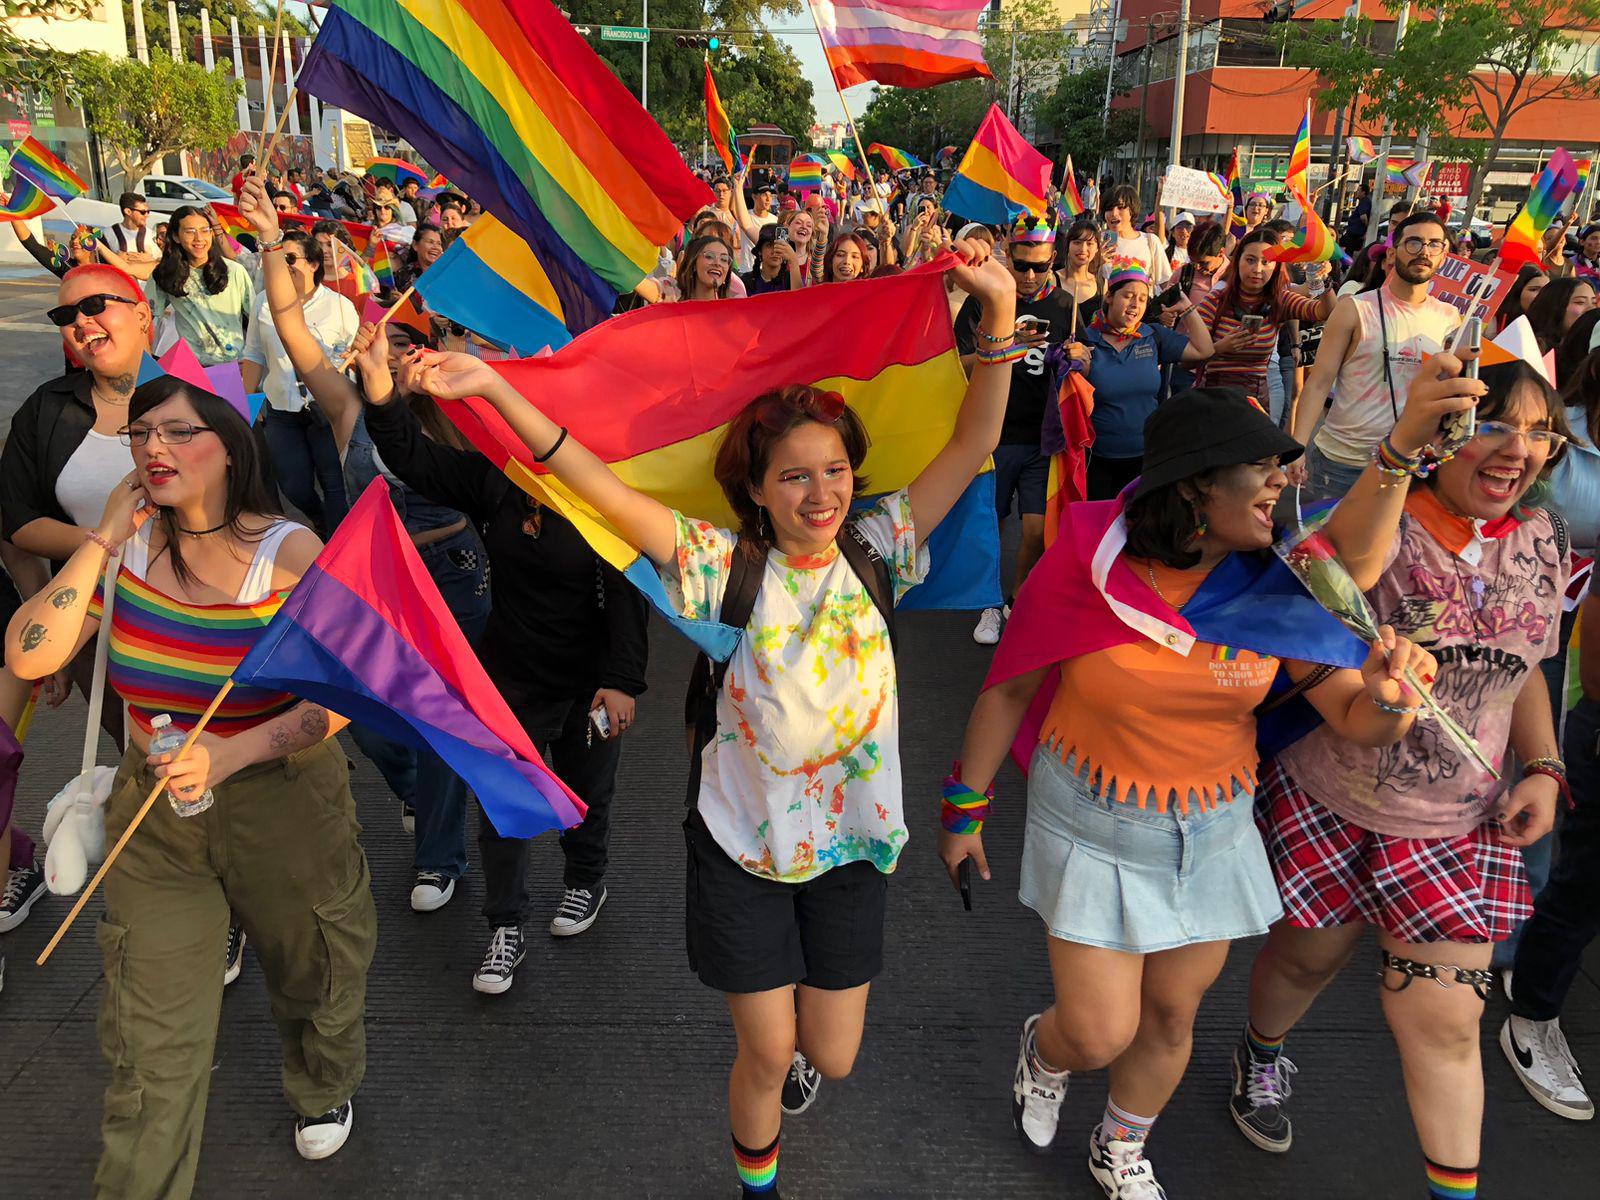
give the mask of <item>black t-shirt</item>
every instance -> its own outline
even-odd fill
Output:
[[[1045,408],[1049,398],[1049,378],[1045,363],[1046,347],[1066,341],[1072,325],[1073,300],[1068,292],[1056,287],[1042,300],[1017,298],[1017,316],[1031,315],[1049,322],[1047,345],[1028,350],[1027,356],[1013,367],[1008,403],[1000,439],[1001,444],[1039,445]],[[982,308],[976,297],[969,297],[957,315],[955,329],[958,351],[965,356],[978,348],[977,330]]]
[[[789,269],[785,263],[771,282],[767,281],[762,278],[759,268],[744,273],[740,276],[748,297],[775,292],[791,291]]]

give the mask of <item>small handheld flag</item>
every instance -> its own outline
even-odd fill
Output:
[[[953,214],[984,223],[1010,225],[1022,212],[1044,216],[1052,171],[1052,163],[1027,142],[995,103],[990,108],[968,148],[944,197],[944,207]]]
[[[60,200],[69,200],[85,195],[88,189],[84,181],[61,160],[30,134],[18,146],[13,153],[10,166],[13,172],[26,178],[47,195]]]
[[[1076,177],[1071,155],[1066,156],[1062,186],[1061,209],[1063,215],[1075,218],[1084,215],[1086,208],[1076,182]]]
[[[1286,263],[1315,263],[1346,260],[1348,256],[1339,247],[1331,231],[1318,215],[1304,192],[1296,190],[1294,196],[1302,211],[1302,226],[1289,242],[1267,249],[1265,257],[1271,261]]]
[[[1310,103],[1308,99],[1305,113],[1296,136],[1285,178],[1287,189],[1294,193],[1309,193],[1310,143]]]
[[[1431,162],[1398,161],[1390,160],[1387,165],[1387,183],[1391,185],[1420,188],[1424,186],[1431,170]]]
[[[1233,198],[1233,210],[1229,216],[1228,227],[1230,231],[1242,229],[1246,222],[1243,214],[1244,202],[1242,173],[1238,148],[1234,147],[1229,166],[1224,177]]]
[[[1347,150],[1350,161],[1355,165],[1361,166],[1374,161],[1378,155],[1371,138],[1352,136],[1347,139]]]
[[[56,202],[20,173],[13,173],[11,193],[8,198],[0,199],[0,221],[7,222],[28,220],[40,216],[56,207]]]
[[[368,263],[380,286],[386,288],[395,287],[394,260],[387,241],[383,237],[374,236],[369,247]]]

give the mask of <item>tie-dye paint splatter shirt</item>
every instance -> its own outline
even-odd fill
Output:
[[[908,837],[902,813],[896,671],[887,628],[865,587],[836,548],[826,555],[795,559],[772,550],[745,634],[731,658],[717,708],[718,732],[703,752],[698,811],[721,849],[753,874],[796,883],[860,859],[891,873]],[[721,610],[736,534],[677,514],[677,559],[659,571],[672,603],[688,619],[715,619]],[[857,518],[856,526],[888,564],[897,599],[926,575],[927,553],[918,554],[907,491],[888,495]]]

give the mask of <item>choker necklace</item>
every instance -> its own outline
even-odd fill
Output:
[[[229,522],[225,521],[224,522],[211,528],[197,531],[186,529],[180,526],[176,527],[178,533],[189,536],[197,537],[210,535],[227,528]]]

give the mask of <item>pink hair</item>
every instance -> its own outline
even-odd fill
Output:
[[[140,285],[131,275],[119,268],[107,263],[90,263],[74,267],[66,272],[61,279],[62,286],[92,273],[106,276],[115,281],[125,298],[141,303],[146,303],[147,299]]]

